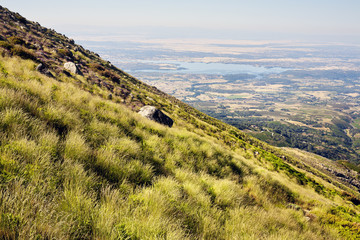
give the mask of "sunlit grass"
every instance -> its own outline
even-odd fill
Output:
[[[44,76],[34,71],[35,63],[15,58],[1,58],[2,74],[0,84],[0,237],[6,239],[337,239],[337,224],[330,221],[333,216],[346,222],[348,237],[356,237],[358,208],[334,193],[332,197],[320,192],[316,192],[314,186],[323,187],[324,192],[334,191],[333,186],[316,179],[321,185],[311,185],[311,181],[270,153],[232,136],[225,131],[218,133],[216,127],[195,118],[193,125],[180,118],[171,129],[143,118],[125,106],[80,89],[71,79],[62,75],[62,82]],[[315,217],[309,220],[303,210],[310,211]],[[345,210],[333,207],[335,205],[347,206]],[[184,110],[178,109],[179,114],[186,115]],[[298,210],[288,206],[299,206]]]

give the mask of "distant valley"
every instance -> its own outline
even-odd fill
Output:
[[[209,115],[231,124],[270,144],[283,147],[294,147],[316,153],[334,160],[349,160],[354,163],[359,163],[360,143],[360,61],[358,57],[360,53],[360,45],[331,43],[325,44],[294,42],[264,42],[205,40],[194,41],[188,40],[144,40],[136,42],[122,40],[113,42],[95,41],[79,41],[84,45],[100,53],[101,56],[140,79],[188,103]]]

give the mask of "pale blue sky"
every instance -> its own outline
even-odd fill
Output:
[[[129,0],[125,1],[105,0],[64,0],[60,1],[42,0],[0,0],[1,5],[21,14],[31,20],[37,21],[45,26],[70,32],[80,29],[84,31],[92,29],[93,31],[112,28],[120,29],[124,27],[161,27],[202,29],[214,32],[218,31],[261,32],[282,36],[298,34],[319,36],[323,35],[342,36],[360,38],[360,0],[217,0]]]

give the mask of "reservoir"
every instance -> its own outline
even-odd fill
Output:
[[[270,68],[259,66],[247,65],[243,64],[225,63],[207,63],[195,62],[173,61],[135,61],[137,62],[125,63],[118,62],[116,65],[121,68],[130,73],[141,73],[139,72],[148,73],[168,73],[201,74],[218,74],[222,75],[231,74],[251,74],[255,75],[274,74],[283,72],[290,69],[276,67]]]

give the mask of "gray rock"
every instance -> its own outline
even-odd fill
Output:
[[[305,210],[304,213],[306,221],[313,221],[317,219],[318,217],[318,216],[312,213],[308,210]]]
[[[75,64],[76,63],[70,62],[68,62],[64,64],[64,68],[74,74],[80,74],[80,72]]]
[[[36,67],[36,71],[37,71],[49,77],[54,77],[52,73],[50,72],[48,68],[41,63]]]
[[[156,107],[152,106],[145,106],[140,109],[139,114],[151,120],[155,121],[159,123],[167,126],[172,127],[173,124],[173,120],[158,109]]]
[[[43,64],[41,63],[36,67],[36,71],[39,71],[40,72],[45,68]]]

